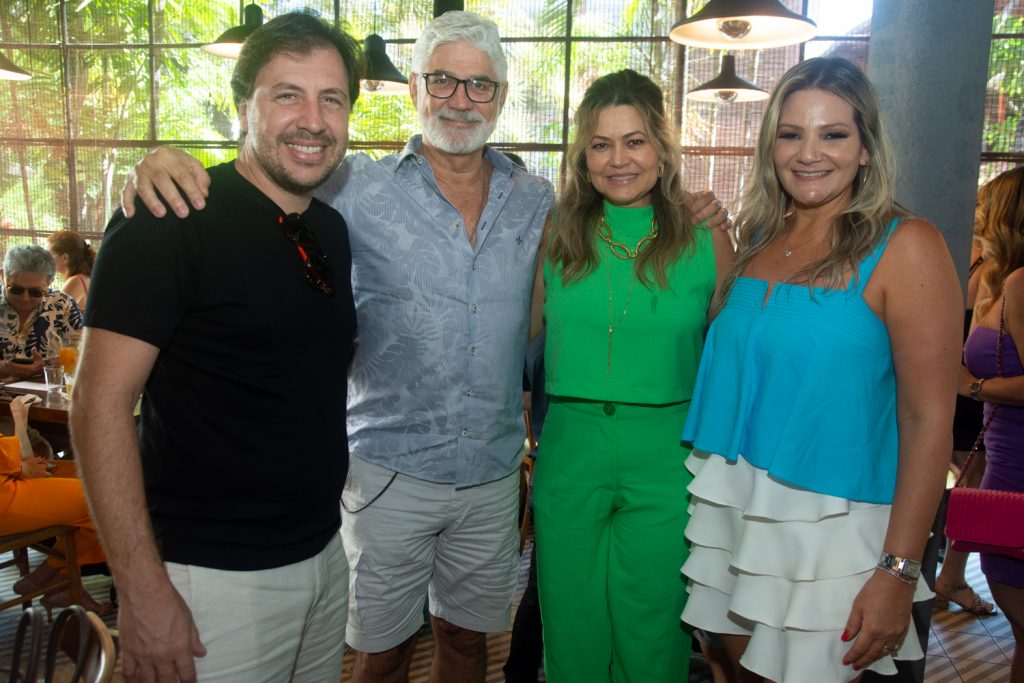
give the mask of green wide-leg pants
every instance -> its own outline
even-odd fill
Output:
[[[689,403],[658,407],[552,398],[536,465],[534,500],[539,591],[544,635],[546,679],[552,683],[684,683],[688,676],[690,636],[679,620],[686,597],[685,582],[679,571],[689,552],[684,537],[689,502],[686,488],[692,478],[683,463],[689,452],[679,442]]]

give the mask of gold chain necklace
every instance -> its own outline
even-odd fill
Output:
[[[646,244],[654,239],[658,231],[656,225],[655,218],[652,217],[650,231],[636,243],[635,248],[631,249],[623,243],[613,240],[611,229],[606,222],[602,214],[598,230],[598,235],[602,240],[608,244],[609,249],[614,256],[621,259],[635,259]]]
[[[613,293],[611,277],[611,263],[605,263],[607,277],[608,287],[609,319],[607,350],[607,356],[606,377],[610,375],[612,355],[613,335],[616,327],[620,327],[626,316],[631,302],[631,298],[636,281],[636,276],[631,277],[631,281],[627,296],[627,301],[617,322],[614,319],[614,312]]]

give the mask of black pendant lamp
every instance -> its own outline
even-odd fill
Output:
[[[690,46],[717,49],[754,49],[778,47],[804,42],[814,37],[817,32],[817,25],[809,19],[788,9],[778,0],[711,0],[699,11],[690,17],[677,22],[668,35],[673,41]]]
[[[249,35],[263,24],[263,11],[254,3],[245,7],[243,11],[243,23],[239,26],[232,27],[223,33],[212,43],[201,46],[204,51],[219,56],[238,59],[242,46]]]
[[[31,74],[18,67],[12,62],[0,53],[0,80],[26,80],[32,78]]]
[[[385,42],[382,37],[376,34],[370,34],[364,41],[364,52],[367,64],[367,72],[360,84],[361,91],[369,94],[382,95],[400,95],[409,93],[408,79],[394,65],[386,53]]]
[[[726,54],[722,58],[721,70],[718,76],[711,80],[688,92],[686,98],[693,101],[730,103],[737,102],[746,102],[763,100],[769,98],[769,93],[752,83],[736,76],[735,56]]]

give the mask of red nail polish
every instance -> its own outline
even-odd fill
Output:
[[[845,628],[841,636],[841,640],[844,642],[848,641],[850,638],[848,631]]]
[[[861,667],[857,665],[853,665],[852,667],[854,671],[858,671],[860,668]]]

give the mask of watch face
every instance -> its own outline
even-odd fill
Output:
[[[976,393],[980,390],[982,386],[982,382],[979,380],[974,380],[970,385],[970,390],[971,394]]]

